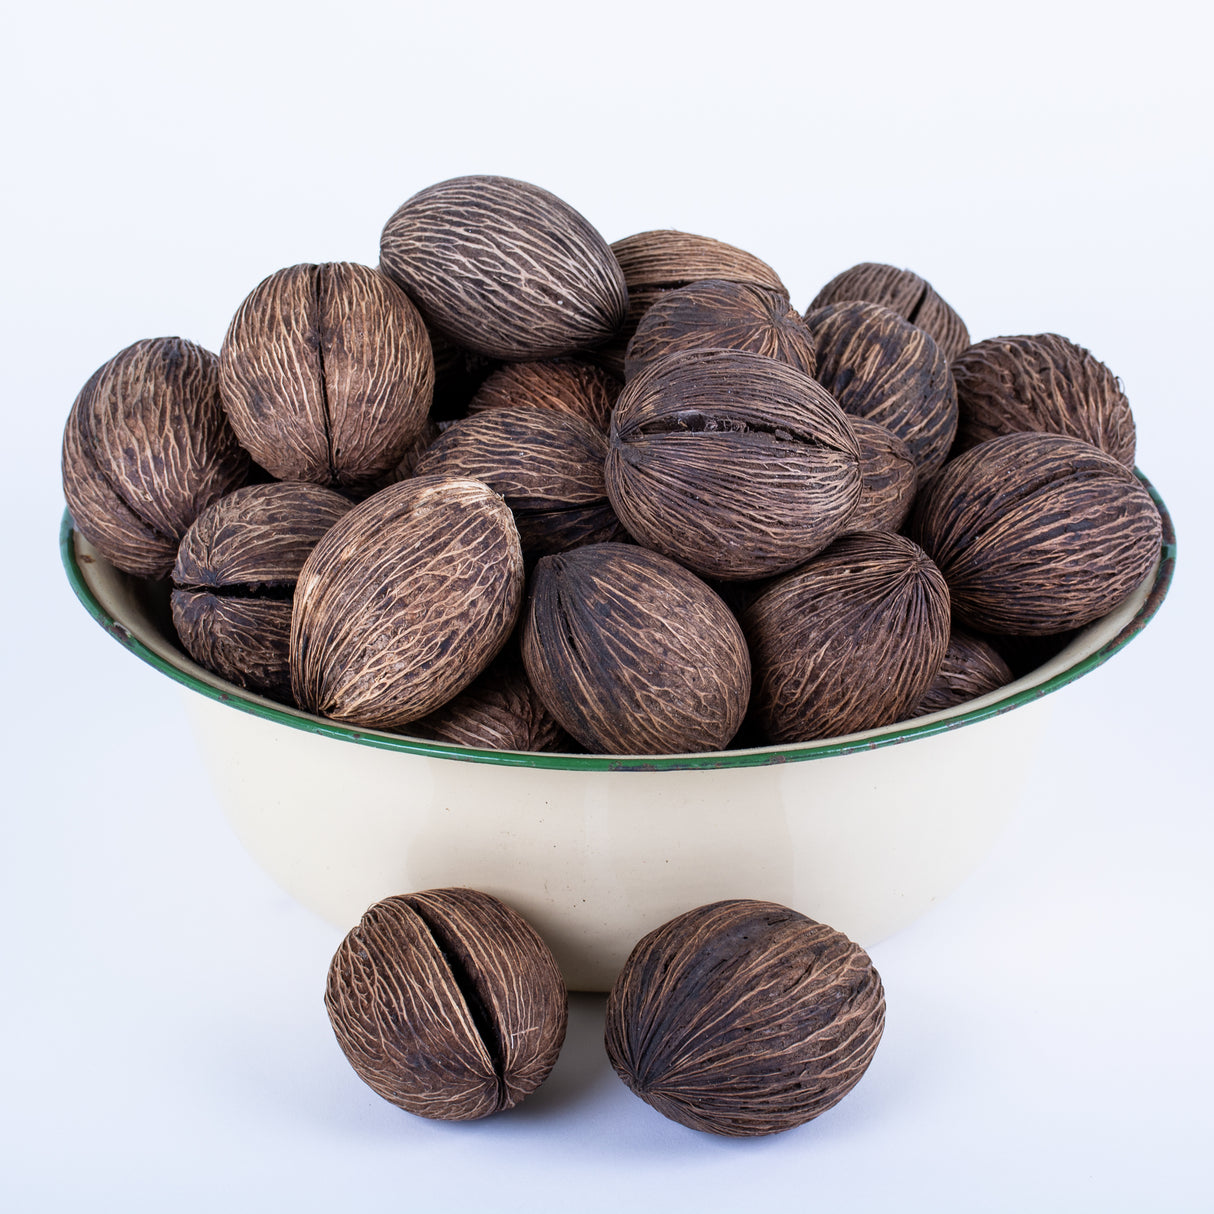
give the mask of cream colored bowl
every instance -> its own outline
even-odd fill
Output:
[[[822,742],[700,755],[634,758],[479,751],[342,726],[244,692],[193,663],[176,645],[163,592],[116,571],[63,519],[61,555],[74,589],[91,614],[133,653],[182,684],[200,748],[232,826],[252,855],[285,890],[344,930],[352,926],[369,904],[387,895],[450,885],[471,886],[499,896],[531,920],[555,951],[571,989],[606,990],[638,938],[672,916],[704,903],[730,897],[766,898],[793,907],[869,946],[905,926],[956,887],[981,860],[1018,801],[1028,756],[1049,716],[1046,695],[1102,664],[1145,626],[1167,593],[1175,558],[1174,535],[1166,508],[1152,489],[1164,519],[1164,546],[1156,569],[1129,599],[1030,675],[964,706],[905,723]]]

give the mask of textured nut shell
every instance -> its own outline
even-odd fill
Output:
[[[1085,349],[1056,334],[990,338],[968,348],[952,365],[958,396],[959,421],[954,455],[998,435],[1020,431],[1033,431],[1063,434],[1091,443],[1131,469],[1134,464],[1136,433],[1129,403],[1116,376]]]
[[[692,351],[668,356],[647,368],[624,388],[613,416],[606,470],[607,492],[620,520],[639,543],[672,557],[704,576],[726,579],[747,579],[785,571],[810,558],[844,529],[861,493],[860,451],[848,420],[823,387],[795,368],[758,354],[736,351]]]
[[[1012,682],[1013,674],[1007,663],[990,644],[954,627],[940,671],[911,716],[918,716],[956,706]]]
[[[812,332],[784,295],[767,289],[720,280],[706,280],[666,293],[648,309],[627,347],[625,367],[626,381],[657,359],[677,351],[711,348],[746,350],[783,361],[812,376],[816,367]]]
[[[816,377],[835,398],[846,413],[883,424],[907,443],[918,465],[919,483],[945,463],[956,432],[957,417],[956,389],[944,354],[929,335],[888,308],[869,303],[855,302],[831,305],[808,314],[807,321],[814,335],[818,360]]]
[[[623,272],[629,295],[627,319],[620,335],[595,352],[596,361],[621,378],[624,374],[626,346],[649,307],[666,292],[701,280],[712,279],[743,283],[774,291],[788,298],[788,291],[774,270],[758,258],[736,247],[710,238],[674,230],[655,230],[638,233],[613,243],[611,248]]]
[[[685,913],[646,935],[635,947],[608,996],[606,1015],[606,1050],[615,1070],[630,1089],[667,1117],[691,1128],[731,1136],[754,1136],[780,1132],[808,1122],[840,1101],[861,1079],[875,1052],[884,1027],[885,1003],[881,981],[867,954],[838,931],[778,904],[747,899],[714,903]]]
[[[352,507],[348,500],[320,486],[298,482],[246,485],[214,503],[201,513],[182,538],[172,576],[171,610],[174,626],[188,653],[199,663],[240,686],[290,701],[289,641],[292,592],[302,566],[321,537]]]
[[[622,387],[620,379],[591,363],[575,359],[537,361],[504,365],[487,377],[468,404],[469,414],[497,408],[542,408],[579,417],[604,432],[609,428],[611,412]]]
[[[859,502],[847,522],[847,531],[898,531],[908,514],[915,496],[917,472],[915,461],[907,445],[887,428],[863,418],[851,417],[850,422],[860,447],[862,488]]]
[[[309,481],[332,486],[368,486],[394,469],[423,425],[432,400],[434,369],[429,339],[420,315],[402,291],[375,269],[348,263],[291,266],[268,277],[246,298],[230,324],[222,349],[220,386],[226,411],[240,440],[262,466],[278,479]]]
[[[1043,635],[1083,626],[1108,612],[1142,581],[1159,557],[1163,525],[1148,492],[1131,472],[1111,456],[1080,440],[1050,434],[1014,433],[986,441],[953,460],[919,492],[906,529],[929,552],[947,578],[957,621],[979,631],[1020,635]]]
[[[604,342],[621,328],[627,313],[627,292],[622,272],[606,242],[581,214],[553,194],[529,183],[496,176],[467,176],[439,183],[412,196],[388,221],[381,238],[381,268],[417,302],[428,322],[461,345],[490,357],[512,360],[543,359]]]
[[[622,754],[662,754],[717,750],[727,745],[744,718],[750,687],[750,661],[744,638],[730,610],[711,589],[672,560],[633,546],[606,542],[543,558],[534,569],[522,636],[522,655],[531,683],[552,714],[574,738],[592,752]]]
[[[217,356],[179,337],[140,340],[117,354],[92,375],[73,404],[65,427],[62,450],[63,491],[76,528],[116,567],[136,576],[163,579],[172,568],[179,540],[203,508],[247,481],[252,471],[248,454],[240,447],[220,404]]]
[[[385,899],[371,907],[339,947],[330,966],[324,1001],[338,1042],[357,1074],[379,1095],[411,1113],[436,1119],[471,1120],[514,1106],[543,1082],[554,1064],[567,1028],[567,995],[558,967],[545,943],[521,916],[492,896],[467,889],[439,889]]]
[[[950,636],[949,590],[939,570],[919,547],[902,536],[885,533],[858,533],[844,536],[808,565],[770,584],[742,613],[741,621],[755,665],[751,712],[771,742],[788,743],[847,734],[904,719],[920,701],[940,669]]]
[[[888,307],[932,336],[947,358],[954,359],[971,343],[968,330],[958,314],[937,293],[928,282],[912,271],[881,263],[861,263],[834,277],[816,296],[807,311],[812,312],[831,304],[852,301],[870,302]]]
[[[572,742],[545,706],[528,679],[519,654],[509,647],[481,676],[462,692],[435,712],[411,724],[407,730],[412,735],[446,743],[482,749],[534,752],[566,750]]]
[[[476,481],[421,477],[387,487],[354,509],[324,536],[304,566],[296,587],[291,634],[292,691],[301,708],[355,724],[394,729],[427,714],[457,694],[485,669],[510,636],[522,604],[523,566],[517,530],[507,505],[486,486]]]
[[[625,538],[623,530],[607,498],[603,471],[608,442],[603,432],[576,415],[524,407],[494,409],[453,422],[417,461],[416,474],[458,477],[482,481],[502,496],[513,512],[524,551],[529,554],[559,552],[583,543]]]

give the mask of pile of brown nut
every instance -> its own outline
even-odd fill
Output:
[[[1160,554],[1161,519],[1133,470],[1134,424],[1118,380],[1084,349],[1054,334],[971,341],[959,315],[917,274],[880,264],[857,265],[829,282],[801,315],[772,267],[727,243],[674,231],[648,231],[609,245],[581,215],[542,188],[503,178],[474,175],[430,186],[401,206],[383,229],[379,269],[344,263],[294,266],[269,276],[237,309],[218,357],[180,338],[137,341],[91,377],[70,412],[63,447],[64,489],[76,527],[112,564],[138,578],[171,579],[173,623],[191,657],[241,687],[343,722],[479,747],[657,755],[810,740],[889,724],[990,691],[1041,659],[1041,638],[1063,638],[1109,611],[1143,580]]]

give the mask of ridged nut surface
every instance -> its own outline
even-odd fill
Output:
[[[414,1114],[435,1119],[472,1120],[513,1107],[548,1077],[563,1041],[567,1023],[567,992],[549,947],[519,914],[494,897],[471,889],[449,888],[387,898],[373,905],[342,943],[331,962],[325,993],[326,1010],[340,1047],[358,1075],[381,1097]]]
[[[309,481],[333,487],[368,487],[393,470],[423,426],[432,401],[434,369],[429,337],[417,309],[399,288],[374,269],[349,263],[291,266],[268,277],[245,299],[229,326],[221,352],[221,388],[225,409],[240,440],[262,466],[278,479]]]
[[[610,373],[587,361],[569,358],[502,365],[486,378],[468,404],[469,414],[500,408],[542,408],[579,417],[605,433],[609,427],[611,413],[623,383]]]
[[[988,440],[952,460],[919,492],[906,529],[932,556],[948,581],[957,621],[979,632],[1043,636],[1084,626],[1110,611],[1143,580],[1159,558],[1163,524],[1148,491],[1127,467],[1092,445],[1066,436],[1036,433],[1015,433]]]
[[[844,529],[861,493],[860,451],[849,421],[827,391],[800,370],[759,354],[712,349],[674,354],[652,364],[624,387],[613,416],[606,470],[607,491],[618,517],[639,543],[673,558],[705,576],[722,579],[751,579],[787,570],[812,557]]]
[[[1013,681],[1013,674],[1007,663],[989,643],[960,629],[954,628],[939,673],[911,715],[918,716],[960,705],[1005,685]]]
[[[592,752],[615,754],[666,754],[724,749],[744,719],[750,688],[750,659],[739,625],[723,601],[697,577],[665,556],[629,545],[604,543],[541,559],[533,572],[522,636],[522,655],[531,683],[555,718],[580,743]]]
[[[851,417],[850,422],[860,447],[862,488],[859,502],[847,522],[847,531],[899,531],[914,501],[917,479],[917,468],[909,447],[888,428],[863,418]]]
[[[741,623],[750,646],[754,665],[753,716],[771,743],[792,743],[847,734],[904,720],[927,692],[943,661],[950,634],[949,590],[942,575],[923,550],[902,536],[882,532],[847,534],[807,565],[769,584],[742,612]]]
[[[425,188],[402,205],[387,222],[381,237],[381,268],[415,300],[429,323],[466,348],[496,359],[525,360],[549,358],[601,343],[619,331],[627,314],[627,291],[622,271],[605,240],[580,213],[556,196],[532,184],[503,177],[482,175],[456,178]]]
[[[76,528],[116,567],[135,576],[157,579],[169,575],[180,539],[203,508],[248,481],[253,468],[230,426],[220,403],[218,360],[214,354],[180,337],[141,340],[119,352],[92,375],[74,402],[65,427],[62,448],[63,491]]]
[[[664,1115],[690,1128],[736,1137],[772,1134],[800,1126],[834,1106],[860,1081],[876,1051],[884,1027],[885,1001],[881,980],[866,953],[837,930],[772,902],[741,899],[710,904],[687,912],[646,935],[633,950],[607,998],[606,1049],[615,1071],[631,1090]]]
[[[292,690],[299,707],[348,723],[390,729],[408,724],[451,699],[487,667],[506,642],[518,618],[523,592],[522,554],[513,517],[502,499],[481,482],[420,476],[387,487],[352,510],[323,537],[303,567],[296,587],[291,630]]]

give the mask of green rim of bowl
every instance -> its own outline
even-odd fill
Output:
[[[1099,666],[1130,642],[1156,614],[1171,585],[1176,559],[1176,539],[1171,517],[1159,494],[1143,474],[1134,469],[1159,509],[1163,525],[1161,557],[1152,587],[1138,612],[1112,640],[1055,676],[1001,700],[956,715],[922,724],[903,723],[849,739],[699,754],[659,756],[608,756],[483,750],[415,739],[342,725],[249,696],[233,685],[216,686],[169,662],[145,646],[105,610],[88,585],[77,562],[71,516],[65,509],[60,531],[60,555],[70,583],[80,602],[104,629],[140,659],[177,682],[206,697],[255,716],[316,735],[409,754],[504,766],[583,771],[655,771],[739,768],[821,759],[871,750],[951,731],[1010,711],[1068,685]]]

